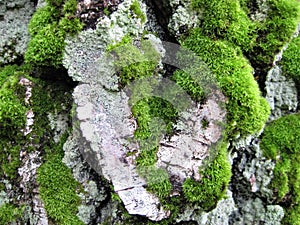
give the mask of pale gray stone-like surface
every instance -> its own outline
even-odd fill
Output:
[[[51,128],[54,132],[54,136],[53,138],[56,143],[58,143],[61,137],[66,131],[68,127],[68,115],[66,114],[60,114],[50,113],[47,115],[49,122],[49,124]]]
[[[63,147],[64,151],[64,157],[62,161],[72,170],[73,176],[82,186],[85,191],[78,194],[81,199],[81,204],[78,208],[78,212],[77,217],[81,220],[86,224],[90,224],[94,219],[97,219],[97,215],[96,210],[100,205],[107,197],[107,194],[104,185],[97,185],[95,181],[95,177],[91,176],[91,169],[89,165],[84,161],[82,157],[80,148],[88,148],[89,146],[83,141],[79,131],[74,127],[72,133],[68,139],[65,143]]]
[[[268,120],[274,120],[290,112],[294,112],[297,110],[298,102],[298,97],[297,90],[294,80],[290,79],[283,75],[280,66],[274,66],[268,73],[266,83],[266,98],[270,105],[271,109],[271,114]]]
[[[230,217],[233,212],[237,210],[231,191],[228,190],[225,198],[219,201],[216,207],[216,208],[209,212],[203,212],[199,211],[199,208],[195,207],[191,208],[187,207],[182,214],[180,214],[176,220],[176,222],[189,221],[196,221],[198,225],[228,225],[229,223]]]
[[[25,52],[30,38],[28,31],[27,26],[32,15],[35,9],[32,1],[28,0],[0,0],[0,31],[1,35],[0,44],[0,65],[16,62]]]
[[[173,34],[177,36],[180,36],[181,32],[181,28],[184,28],[185,31],[196,27],[199,23],[201,15],[200,15],[193,10],[192,11],[191,2],[186,0],[181,1],[177,0],[172,0],[168,2],[170,2],[170,6],[172,7],[174,11],[170,19],[168,26],[169,31]]]
[[[273,191],[268,187],[273,177],[273,170],[275,166],[275,163],[263,157],[262,152],[259,146],[259,141],[257,138],[253,137],[251,141],[244,141],[249,144],[235,149],[235,157],[233,160],[233,174],[230,188],[233,193],[234,199],[238,210],[233,213],[230,220],[230,224],[235,225],[270,224],[279,224],[285,214],[282,207],[278,205],[269,205],[272,201]]]
[[[101,65],[101,61],[99,66],[95,67],[95,63],[100,63],[96,61],[103,58],[103,53],[108,45],[112,45],[118,43],[126,35],[138,36],[143,33],[144,25],[139,18],[133,17],[130,8],[133,0],[126,0],[118,6],[118,10],[111,14],[110,17],[105,16],[104,18],[99,21],[95,30],[90,29],[83,31],[75,37],[70,37],[66,39],[66,44],[63,62],[64,67],[68,69],[68,74],[72,77],[74,81],[79,81],[92,83],[93,82],[99,82],[101,77],[102,71],[98,72],[98,76],[95,76],[95,68],[98,68],[102,70]],[[145,14],[146,11],[145,5],[141,3],[141,8]]]
[[[226,112],[222,106],[225,102],[225,96],[219,91],[215,91],[206,101],[203,105],[198,104],[187,111],[183,112],[184,116],[180,116],[179,121],[180,131],[169,139],[171,140],[165,140],[161,141],[157,154],[158,158],[156,165],[167,170],[169,175],[176,178],[177,182],[183,183],[186,178],[191,177],[199,181],[201,178],[198,171],[199,167],[203,165],[203,160],[214,154],[209,151],[215,143],[221,140],[223,127],[222,126],[225,120]],[[203,127],[204,119],[207,126]]]
[[[26,213],[30,220],[30,224],[43,225],[48,225],[48,219],[44,204],[41,199],[39,195],[39,189],[35,187],[37,182],[37,169],[42,165],[42,159],[39,151],[35,151],[25,155],[21,155],[23,164],[22,167],[18,168],[18,173],[21,179],[20,183],[20,187],[23,191],[24,194],[23,199],[26,201],[31,203],[29,208],[27,207]]]
[[[266,98],[270,105],[271,109],[271,114],[269,118],[269,122],[270,121],[274,120],[291,112],[296,112],[299,100],[298,99],[298,91],[295,82],[291,79],[285,76],[282,72],[281,67],[277,65],[281,60],[283,53],[288,47],[289,43],[288,42],[274,58],[273,66],[269,72],[268,72],[265,84],[266,94]],[[299,23],[292,37],[293,38],[298,37],[300,30],[300,23]]]
[[[135,122],[131,115],[131,111],[128,104],[128,98],[124,92],[108,92],[101,86],[85,84],[81,84],[74,89],[74,99],[77,106],[77,117],[80,123],[80,129],[83,137],[90,145],[90,149],[83,149],[82,153],[86,160],[98,173],[102,175],[113,184],[115,192],[117,192],[129,213],[147,216],[150,220],[160,220],[168,216],[168,212],[163,210],[160,205],[158,198],[145,190],[146,181],[138,175],[134,162],[126,157],[126,153],[138,148],[137,143],[132,143],[127,139],[132,139],[135,128]]]
[[[246,201],[241,209],[241,214],[239,218],[234,224],[237,225],[258,225],[262,224],[269,225],[280,225],[281,221],[284,216],[284,211],[282,207],[278,205],[269,205],[265,206],[262,200],[258,198],[255,199]]]
[[[7,194],[3,191],[1,191],[0,194],[0,207],[6,203],[10,202],[9,201]]]
[[[269,7],[268,2],[267,0],[255,0],[256,4],[255,4],[257,7],[254,12],[251,13],[250,18],[253,20],[261,22],[268,16]]]

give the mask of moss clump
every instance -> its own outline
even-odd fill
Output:
[[[281,204],[285,209],[285,216],[283,220],[283,224],[294,225],[300,224],[299,216],[300,212],[300,206],[299,208],[300,200],[300,148],[300,114],[296,114],[285,116],[272,122],[266,127],[262,136],[262,140],[260,145],[266,157],[275,161],[276,165],[274,171],[274,176],[270,185],[275,194],[275,202]]]
[[[63,152],[62,148],[65,140],[66,139],[62,138],[60,143],[48,150],[47,159],[45,163],[38,169],[38,181],[40,189],[40,194],[43,201],[45,205],[46,210],[49,217],[59,224],[65,225],[70,224],[84,224],[76,215],[78,211],[78,207],[80,203],[80,199],[76,192],[80,188],[80,184],[75,181],[72,175],[71,171],[62,161],[63,156]]]
[[[21,218],[22,214],[23,214],[23,209],[21,208],[19,208],[11,204],[5,204],[1,206],[0,207],[0,224],[7,225],[5,224],[10,224],[16,222],[17,219]]]
[[[199,28],[203,34],[215,40],[217,39],[226,40],[240,47],[245,55],[250,61],[252,65],[256,70],[257,76],[264,78],[273,61],[274,56],[289,40],[300,20],[300,5],[298,0],[268,0],[267,3],[268,10],[266,14],[266,18],[262,21],[253,21],[248,16],[253,9],[254,4],[247,0],[237,1],[239,0],[192,0],[192,5],[193,9],[199,12],[200,22]]]
[[[108,51],[113,53],[118,56],[116,61],[115,59],[115,64],[117,71],[120,71],[120,77],[119,81],[121,88],[133,81],[139,78],[152,76],[157,65],[159,59],[159,55],[157,51],[153,47],[150,41],[144,40],[141,41],[141,45],[140,49],[139,49],[133,45],[133,39],[127,36],[125,36],[120,43],[117,43],[116,45],[108,47]]]
[[[64,40],[67,34],[74,34],[82,30],[83,26],[78,18],[74,18],[73,16],[76,12],[77,2],[76,0],[67,0],[65,1],[47,1],[48,4],[44,7],[37,10],[33,16],[28,26],[31,37],[27,50],[25,54],[25,61],[36,66],[49,66],[60,67],[62,62],[63,55],[63,51],[65,46]]]
[[[204,34],[213,39],[225,39],[239,46],[243,49],[247,50],[251,49],[254,45],[256,36],[254,32],[255,24],[250,20],[245,12],[242,8],[240,4],[239,0],[192,0],[192,6],[195,10],[199,12],[200,18],[201,23],[199,27]]]
[[[280,62],[280,64],[282,67],[283,74],[289,77],[294,79],[295,81],[300,82],[300,69],[299,65],[300,59],[300,35],[292,40],[287,49],[283,54],[282,59]]]
[[[131,4],[130,9],[131,11],[132,9],[132,12],[138,17],[136,18],[140,18],[142,23],[145,23],[146,21],[146,16],[142,11],[140,7],[140,5],[138,1],[136,0]]]
[[[254,67],[260,67],[265,74],[272,64],[275,54],[279,52],[282,47],[290,40],[290,38],[295,31],[296,27],[300,20],[300,6],[299,1],[295,0],[268,0],[268,6],[269,8],[266,19],[257,25],[258,26],[257,30],[258,36],[256,40],[256,46],[250,51],[246,52],[246,54],[249,59]]]
[[[197,203],[205,210],[209,210],[216,206],[217,202],[225,196],[226,192],[231,176],[231,167],[229,162],[227,158],[227,151],[226,144],[221,144],[224,145],[219,147],[219,151],[213,161],[206,165],[205,169],[200,172],[202,179],[198,182],[190,178],[185,181],[183,185],[183,191],[186,198],[189,202]]]
[[[207,65],[213,74],[215,74],[220,87],[228,99],[226,106],[227,110],[227,134],[229,138],[239,135],[245,136],[260,131],[269,116],[270,111],[269,106],[266,100],[262,98],[257,84],[253,77],[253,70],[238,48],[232,46],[229,42],[223,41],[214,41],[203,35],[200,30],[196,29],[182,42],[183,45],[197,54]]]
[[[12,179],[17,176],[17,169],[20,165],[20,152],[21,148],[25,145],[26,137],[25,139],[21,131],[21,130],[25,128],[26,120],[26,115],[27,109],[24,104],[25,92],[24,88],[19,84],[20,77],[25,75],[21,68],[17,66],[7,66],[0,69],[0,177]]]

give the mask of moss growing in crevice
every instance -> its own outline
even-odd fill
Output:
[[[292,114],[278,119],[272,122],[266,127],[262,136],[262,140],[260,145],[266,157],[275,161],[276,165],[274,171],[274,176],[270,185],[274,192],[275,196],[274,202],[283,206],[285,210],[285,216],[282,222],[288,225],[296,225],[300,224],[299,216],[300,212],[300,153],[300,114]]]
[[[281,62],[280,63],[284,76],[285,75],[293,79],[297,82],[300,83],[300,68],[299,64],[300,60],[300,36],[294,38],[288,46],[288,48],[284,51]]]
[[[22,68],[20,68],[17,66],[7,66],[0,69],[0,177],[12,179],[16,178],[17,174],[17,169],[20,165],[20,151],[26,143],[27,139],[23,134],[21,130],[25,128],[26,120],[26,114],[27,110],[24,99],[25,97],[25,89],[19,84],[19,80],[21,77],[26,75]]]
[[[47,5],[37,10],[31,19],[28,27],[31,38],[27,50],[25,54],[25,61],[36,66],[49,66],[60,67],[62,63],[63,53],[65,45],[64,40],[68,34],[75,34],[84,28],[79,19],[72,16],[76,13],[77,2],[76,0],[56,1],[51,1],[49,0]]]
[[[138,17],[136,18],[140,18],[142,23],[145,23],[146,21],[146,16],[142,11],[140,7],[140,5],[138,1],[136,0],[134,1],[133,2],[130,7],[130,10],[134,11],[132,12]]]
[[[73,178],[70,170],[62,162],[63,153],[62,148],[65,138],[61,138],[61,143],[55,144],[53,140],[54,134],[49,124],[47,117],[48,113],[69,113],[71,109],[71,88],[61,82],[47,80],[46,82],[38,78],[29,77],[28,74],[32,73],[32,69],[29,66],[25,65],[21,67],[15,66],[9,66],[0,69],[0,113],[1,117],[0,164],[0,180],[4,179],[8,179],[10,183],[14,185],[13,190],[17,196],[20,179],[17,179],[18,169],[21,165],[20,152],[40,151],[45,162],[38,171],[38,181],[40,185],[40,193],[44,202],[50,220],[58,221],[61,224],[83,224],[76,216],[79,198],[76,194],[78,190],[79,185]],[[23,221],[21,214],[13,213],[20,211],[14,210],[22,203],[15,200],[16,207],[8,206],[0,212],[0,221],[15,219],[20,216],[20,221]],[[19,84],[20,78],[27,78],[31,83],[31,95],[29,101],[25,104],[25,87]],[[26,114],[31,110],[34,115],[33,120],[32,131],[25,136],[23,131],[26,126]],[[1,189],[6,191],[5,186]]]
[[[48,149],[46,151],[46,160],[44,164],[38,169],[38,182],[40,189],[40,194],[43,201],[49,218],[59,224],[65,225],[70,224],[85,224],[75,215],[79,212],[77,207],[80,205],[80,199],[77,193],[80,188],[80,184],[73,178],[71,170],[62,162],[62,160],[64,153],[62,148],[67,136],[64,137],[66,138],[62,138],[59,144],[53,145]]]

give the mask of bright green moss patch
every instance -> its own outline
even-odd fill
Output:
[[[10,224],[14,222],[16,222],[17,219],[21,218],[21,217],[23,213],[23,209],[15,206],[11,204],[5,204],[1,206],[0,207],[0,224],[7,225],[5,224]]]
[[[115,60],[115,64],[117,71],[120,71],[120,86],[123,87],[133,81],[139,78],[152,76],[157,65],[159,59],[159,55],[157,51],[153,47],[150,41],[144,40],[141,41],[141,45],[140,49],[136,47],[132,44],[133,40],[129,37],[125,36],[121,42],[113,46],[109,46],[108,49],[109,52],[112,52],[118,56],[117,60]]]
[[[33,16],[28,26],[31,37],[27,50],[25,54],[25,61],[32,64],[36,66],[49,66],[60,67],[62,60],[64,47],[65,45],[64,40],[67,34],[74,34],[82,30],[83,26],[78,18],[73,18],[72,16],[76,12],[77,0],[67,0],[65,1],[47,1],[48,3],[45,7],[38,9]]]
[[[62,149],[65,139],[62,139],[60,143],[56,146],[51,147],[54,149],[50,149],[47,156],[47,160],[38,170],[38,181],[40,189],[40,194],[45,206],[48,216],[56,222],[56,223],[64,225],[73,224],[85,224],[81,221],[80,221],[76,215],[78,211],[78,207],[80,203],[80,197],[76,194],[80,187],[80,184],[75,181],[72,175],[71,171],[62,161],[63,155],[63,151]]]
[[[294,80],[299,82],[300,80],[300,65],[299,67],[300,59],[300,35],[292,40],[287,49],[288,50],[285,50],[283,54],[282,59],[280,62],[281,67],[284,75],[285,75],[294,79]]]
[[[208,210],[212,208],[216,205],[218,201],[224,197],[231,177],[231,167],[229,162],[227,158],[227,150],[226,145],[223,144],[223,146],[220,146],[219,151],[215,158],[209,164],[205,166],[204,170],[200,170],[201,180],[198,182],[190,178],[185,181],[183,185],[183,191],[185,196],[188,201],[199,204],[204,210]]]
[[[242,8],[238,0],[192,0],[192,5],[195,10],[199,11],[201,23],[199,27],[202,30],[203,34],[213,39],[225,39],[239,46],[243,49],[247,50],[252,48],[255,43],[255,33],[253,32],[255,27],[254,23],[250,20],[245,12]]]
[[[199,28],[204,35],[213,39],[226,40],[240,47],[245,55],[246,55],[257,72],[256,76],[265,76],[267,71],[272,64],[275,54],[279,52],[282,47],[288,42],[296,27],[300,20],[300,3],[296,0],[268,0],[266,6],[266,18],[261,21],[254,21],[248,17],[256,6],[256,4],[247,0],[192,0],[192,6],[194,10],[198,11],[200,20]]]
[[[140,7],[139,2],[136,0],[135,0],[130,7],[130,11],[131,9],[135,15],[139,18],[140,18],[142,23],[144,23],[146,20],[146,16],[142,11]]]
[[[268,4],[269,10],[268,10],[266,19],[260,23],[258,23],[256,45],[252,50],[246,53],[249,59],[254,66],[259,65],[262,69],[267,70],[270,66],[273,61],[275,54],[279,52],[282,47],[290,40],[290,38],[295,31],[296,27],[300,20],[300,5],[299,1],[295,0],[268,0]]]
[[[235,48],[229,43],[225,41],[214,41],[202,35],[200,30],[195,30],[183,41],[183,45],[197,54],[205,62],[212,73],[216,75],[220,88],[228,99],[226,106],[227,110],[227,133],[229,137],[237,135],[245,136],[259,131],[265,123],[269,115],[270,111],[269,106],[265,99],[261,97],[258,85],[253,77],[253,70],[246,59],[243,56],[239,50]],[[188,85],[194,81],[185,81]],[[184,82],[178,82],[179,86]],[[188,80],[184,76],[182,79]],[[177,77],[176,79],[180,81]]]
[[[274,171],[274,176],[270,185],[274,191],[277,203],[282,204],[286,211],[283,223],[289,225],[300,224],[299,218],[300,210],[299,203],[300,205],[300,131],[300,114],[293,114],[278,119],[272,122],[266,127],[262,136],[262,140],[260,145],[266,157],[275,161],[276,165]]]

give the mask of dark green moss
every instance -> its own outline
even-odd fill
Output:
[[[276,165],[274,171],[274,176],[270,185],[270,187],[274,190],[275,196],[275,202],[281,204],[285,209],[285,216],[283,220],[283,224],[291,225],[300,224],[299,216],[300,212],[299,204],[300,202],[300,154],[300,114],[291,115],[285,116],[272,122],[265,128],[260,145],[266,157],[275,161]]]
[[[17,169],[20,164],[20,150],[25,144],[26,139],[23,135],[21,130],[25,128],[26,119],[26,115],[27,109],[24,104],[25,92],[24,88],[19,84],[20,77],[25,76],[24,72],[19,67],[15,66],[7,66],[0,69],[0,177],[5,177],[11,179],[15,178],[17,175]]]
[[[285,50],[283,54],[282,59],[280,62],[281,67],[284,75],[294,79],[295,81],[300,82],[300,68],[299,64],[300,60],[300,35],[292,40],[287,49],[288,50]]]
[[[65,37],[69,34],[74,34],[82,30],[83,26],[79,19],[74,17],[75,11],[76,13],[77,1],[75,0],[68,0],[64,1],[47,1],[48,3],[45,7],[38,9],[33,16],[28,26],[31,37],[27,50],[25,54],[25,61],[36,66],[53,66],[57,68],[61,66],[63,56],[63,52],[65,45],[64,41]]]
[[[11,204],[5,204],[0,207],[0,224],[7,225],[5,224],[10,224],[14,222],[20,218],[22,218],[21,217],[23,213],[23,208],[20,208]]]
[[[226,128],[229,138],[239,134],[243,136],[257,132],[263,127],[269,115],[270,111],[267,101],[263,98],[261,96],[258,85],[253,77],[253,70],[238,48],[231,45],[231,43],[224,41],[214,41],[202,35],[200,30],[195,30],[183,41],[183,45],[197,54],[207,65],[213,74],[215,74],[220,87],[228,99],[226,106],[227,112],[227,123]],[[193,87],[192,92],[199,93],[201,98],[201,88],[200,92]],[[177,84],[182,85],[182,81]],[[187,79],[186,77],[181,79]]]
[[[66,139],[62,138],[60,143],[56,146],[52,146],[51,153],[47,155],[47,159],[45,163],[38,169],[38,178],[37,180],[39,184],[41,197],[45,205],[45,208],[49,217],[59,224],[74,224],[78,225],[84,223],[78,219],[76,215],[78,211],[78,207],[80,204],[80,198],[76,193],[80,188],[80,184],[75,181],[73,177],[70,169],[62,162],[63,154],[64,154],[62,148],[64,143]]]

